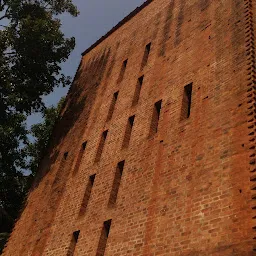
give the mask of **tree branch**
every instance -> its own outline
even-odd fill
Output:
[[[5,52],[6,55],[14,55],[15,53],[15,51],[11,51],[13,52]]]
[[[2,20],[6,18],[8,18],[8,12],[10,8],[9,5],[5,11],[4,10],[4,15],[0,17],[0,20]],[[3,9],[5,4],[3,3],[1,7],[2,8],[3,6]],[[0,0],[0,1],[1,1],[2,0]]]
[[[2,20],[6,18],[8,18],[8,16],[6,14],[4,15],[1,17],[0,16],[0,20]]]
[[[0,11],[2,11],[3,10],[5,5],[2,0],[0,0]]]

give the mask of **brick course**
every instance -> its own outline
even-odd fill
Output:
[[[250,256],[255,255],[254,246],[255,209],[254,200],[255,181],[256,109],[255,23],[256,0],[223,0],[219,1],[201,0],[151,0],[123,21],[105,37],[84,53],[74,81],[69,93],[59,121],[56,127],[48,153],[42,161],[39,173],[27,200],[27,204],[13,231],[3,255],[7,256],[22,255],[80,255],[89,256],[100,255],[98,248],[103,248],[103,223],[112,219],[104,256],[154,256],[158,255],[167,256]],[[189,118],[181,118],[184,87],[193,82],[191,113]],[[118,164],[124,159],[125,163],[116,201],[110,207],[109,200]],[[159,100],[163,100],[157,133],[152,135],[150,131],[154,106]],[[79,215],[89,177],[96,174],[83,215]],[[135,114],[131,136],[127,147],[122,148],[128,119]],[[108,133],[99,162],[95,159],[102,135],[108,129]],[[138,79],[144,77],[137,104],[133,104]],[[113,100],[113,94],[119,91],[111,119],[107,118]],[[151,43],[147,64],[143,63],[145,47]],[[73,234],[76,230],[80,232],[73,254],[74,239]],[[120,75],[123,62],[129,59],[121,80]],[[85,149],[81,150],[83,142],[87,142]]]

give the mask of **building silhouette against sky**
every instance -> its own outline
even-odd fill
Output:
[[[167,256],[245,256],[255,255],[256,200],[256,67],[255,50],[256,2],[252,0],[155,0],[146,2],[122,21],[105,36],[83,53],[82,59],[54,132],[48,152],[41,163],[39,171],[23,212],[16,224],[3,255],[84,256],[154,256],[158,255]]]

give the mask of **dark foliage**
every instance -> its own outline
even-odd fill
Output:
[[[75,38],[66,38],[61,30],[61,22],[58,18],[59,14],[68,13],[75,17],[79,14],[76,8],[72,3],[72,0],[0,0],[0,120],[0,209],[6,213],[3,218],[0,219],[2,227],[6,216],[12,220],[11,226],[15,218],[17,218],[20,207],[28,189],[28,182],[29,178],[23,176],[23,170],[30,168],[34,175],[36,171],[37,165],[50,133],[57,114],[54,108],[46,109],[42,100],[42,96],[48,95],[58,86],[65,86],[70,84],[70,78],[65,76],[61,71],[61,63],[66,61],[75,46]],[[25,126],[26,117],[36,111],[41,111],[45,118],[45,123],[32,127],[32,134],[37,137],[35,144],[30,144],[27,137],[29,132]],[[9,226],[0,232],[9,232],[11,227]],[[37,136],[44,130],[39,139]],[[29,163],[26,162],[29,155]]]

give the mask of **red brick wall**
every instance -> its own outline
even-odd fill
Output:
[[[49,153],[41,163],[40,173],[28,198],[27,205],[15,227],[3,256],[26,255],[72,255],[74,243],[73,231],[81,230],[73,255],[94,256],[105,237],[103,223],[112,219],[105,252],[106,256],[140,255],[191,256],[208,256],[212,255],[237,256],[253,255],[254,219],[251,188],[255,179],[251,175],[255,170],[255,86],[256,82],[254,44],[255,12],[256,0],[189,0],[155,0],[115,31],[83,57],[60,120],[56,128]],[[193,86],[191,116],[187,119],[181,119],[184,86],[192,82]],[[115,206],[108,204],[118,163],[125,160],[125,164]],[[154,105],[158,100],[162,100],[162,106],[157,134],[149,137]],[[89,179],[92,174],[96,175],[85,214],[79,217],[80,209]],[[128,118],[136,115],[128,147],[122,148]],[[144,79],[138,104],[131,106],[138,79],[143,75]],[[108,133],[100,160],[94,162],[102,134],[107,129]],[[120,91],[111,120],[106,121],[113,95],[116,91]],[[147,64],[143,68],[142,63],[146,45],[151,42],[151,49]],[[122,81],[119,78],[122,65],[125,59],[129,59]],[[86,140],[87,144],[82,158],[81,147]],[[64,152],[68,152],[67,160],[63,159]]]

